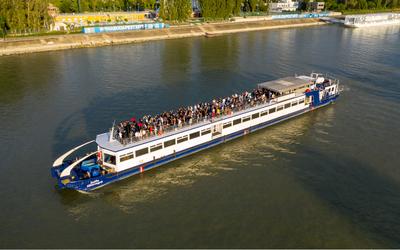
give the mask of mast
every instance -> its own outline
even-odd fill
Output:
[[[115,120],[114,121],[110,132],[109,141],[110,142],[115,141],[115,139],[113,137],[114,134]]]

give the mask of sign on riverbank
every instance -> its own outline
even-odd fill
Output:
[[[315,18],[331,16],[329,12],[325,12],[323,13],[313,13],[295,14],[287,14],[273,15],[271,16],[272,20],[285,19],[291,19],[308,18]]]
[[[142,24],[124,25],[105,26],[87,27],[83,27],[82,32],[86,34],[91,33],[115,32],[126,31],[138,30],[159,29],[167,28],[170,26],[163,23],[140,23]]]

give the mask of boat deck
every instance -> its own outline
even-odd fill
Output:
[[[254,107],[249,107],[239,111],[233,112],[229,115],[225,115],[215,118],[208,120],[202,121],[191,125],[187,125],[180,128],[175,129],[171,129],[170,131],[165,132],[161,135],[155,135],[148,137],[135,141],[130,141],[124,145],[119,141],[114,139],[111,141],[109,140],[110,136],[110,132],[105,133],[97,135],[96,139],[96,143],[102,148],[115,152],[137,146],[153,141],[158,140],[162,138],[166,138],[180,133],[204,126],[204,125],[209,124],[227,119],[233,117],[237,116],[259,109],[275,104],[280,101],[279,97],[266,102],[262,104],[253,106]],[[300,94],[296,94],[292,98],[300,96]]]

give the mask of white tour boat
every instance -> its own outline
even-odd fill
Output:
[[[378,13],[376,14],[369,14],[353,15],[349,15],[345,17],[344,24],[345,26],[357,28],[355,27],[363,27],[380,26],[387,25],[400,24],[400,13]]]
[[[316,73],[312,73],[309,77],[304,75],[283,78],[258,84],[257,88],[253,92],[236,95],[208,103],[193,106],[185,111],[189,118],[179,118],[180,109],[176,118],[158,116],[156,125],[151,129],[143,127],[142,121],[130,120],[117,127],[113,126],[110,132],[97,135],[96,140],[85,143],[69,151],[61,156],[55,161],[51,170],[52,175],[58,180],[59,187],[86,192],[96,189],[111,183],[148,170],[172,161],[261,129],[334,102],[339,96],[339,81],[331,77]],[[85,156],[74,161],[65,159],[77,150],[93,142],[97,143],[97,150],[89,153]],[[202,106],[204,111],[199,111]]]

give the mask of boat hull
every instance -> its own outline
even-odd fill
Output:
[[[391,20],[378,22],[374,22],[358,23],[353,24],[345,23],[344,24],[345,26],[353,28],[371,27],[381,26],[392,25],[400,24],[400,19],[396,19],[398,20]]]

